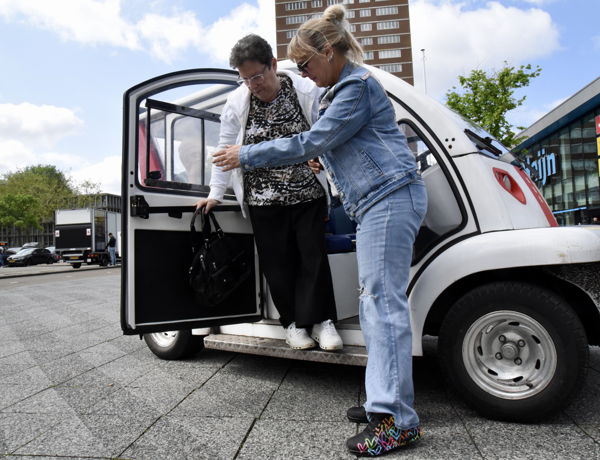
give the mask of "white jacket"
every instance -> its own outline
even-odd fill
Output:
[[[251,94],[246,85],[242,85],[229,95],[220,117],[221,124],[218,148],[222,148],[226,145],[238,145],[242,144],[246,124],[250,106],[250,98]],[[223,171],[220,167],[213,165],[211,170],[210,191],[208,198],[222,201],[226,190],[230,184],[242,209],[242,215],[246,216],[246,206],[244,202],[243,175],[241,168],[236,168],[229,171]],[[286,75],[291,78],[293,87],[296,91],[301,108],[308,123],[312,126],[318,115],[319,97],[322,91],[309,79],[300,77],[294,73],[286,70],[278,70],[278,74]],[[323,171],[316,175],[324,189],[329,203],[329,196],[326,175]]]

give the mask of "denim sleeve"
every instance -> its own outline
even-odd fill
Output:
[[[371,112],[367,83],[359,78],[350,78],[339,83],[332,102],[318,121],[314,124],[310,130],[287,138],[283,138],[251,145],[242,146],[240,153],[240,161],[242,168],[247,170],[259,167],[270,167],[295,164],[317,157],[345,143],[352,137],[370,120]]]

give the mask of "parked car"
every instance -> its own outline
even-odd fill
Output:
[[[24,248],[15,254],[8,257],[7,262],[7,266],[25,266],[41,264],[51,264],[55,262],[53,255],[47,249],[41,248]]]
[[[61,259],[60,253],[59,255],[57,252],[55,246],[50,246],[45,248],[52,254],[54,261],[55,262],[59,262]]]
[[[582,385],[589,364],[588,345],[600,345],[600,226],[560,227],[542,195],[517,158],[483,130],[384,70],[369,67],[385,88],[427,188],[429,198],[427,214],[416,240],[407,292],[410,300],[413,356],[423,355],[423,336],[437,336],[441,369],[460,394],[477,410],[488,417],[524,422],[542,419],[566,406]],[[254,243],[251,224],[243,216],[230,189],[217,211],[222,230],[246,243],[253,275],[215,309],[198,302],[187,280],[191,261],[190,222],[196,200],[208,196],[212,154],[218,147],[220,114],[228,94],[237,88],[238,73],[229,70],[195,69],[159,76],[130,88],[124,96],[123,217],[122,250],[126,269],[122,272],[121,323],[124,334],[143,335],[149,348],[162,359],[177,359],[204,348],[353,365],[366,365],[367,355],[358,317],[358,281],[356,257],[352,243],[345,252],[329,253],[339,323],[337,328],[345,344],[343,352],[292,350],[284,343],[284,333],[253,250]],[[157,247],[168,248],[168,263],[156,253]],[[191,162],[186,144],[190,138],[196,147]],[[292,62],[281,61],[277,67],[294,70]]]

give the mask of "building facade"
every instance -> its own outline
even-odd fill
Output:
[[[600,78],[598,78],[537,121],[519,135],[528,138],[518,146],[514,150],[529,170],[531,176],[535,179],[560,225],[570,225],[600,223],[600,155]]]
[[[365,52],[364,59],[365,63],[376,66],[397,76],[413,85],[413,71],[408,0],[305,0],[299,1],[275,0],[277,47],[276,52],[278,60],[285,59],[287,54],[287,46],[301,24],[312,18],[321,16],[323,11],[330,5],[341,3],[346,7],[351,31],[361,44]]]

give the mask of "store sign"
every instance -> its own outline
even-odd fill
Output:
[[[595,118],[596,132],[597,136],[600,136],[600,115],[596,116]],[[600,155],[600,152],[598,152],[599,153]]]
[[[540,149],[536,155],[526,157],[525,162],[525,170],[533,179],[538,181],[542,186],[546,184],[548,178],[557,174],[557,159],[555,153],[546,153],[545,148]],[[534,175],[531,174],[535,171]]]

